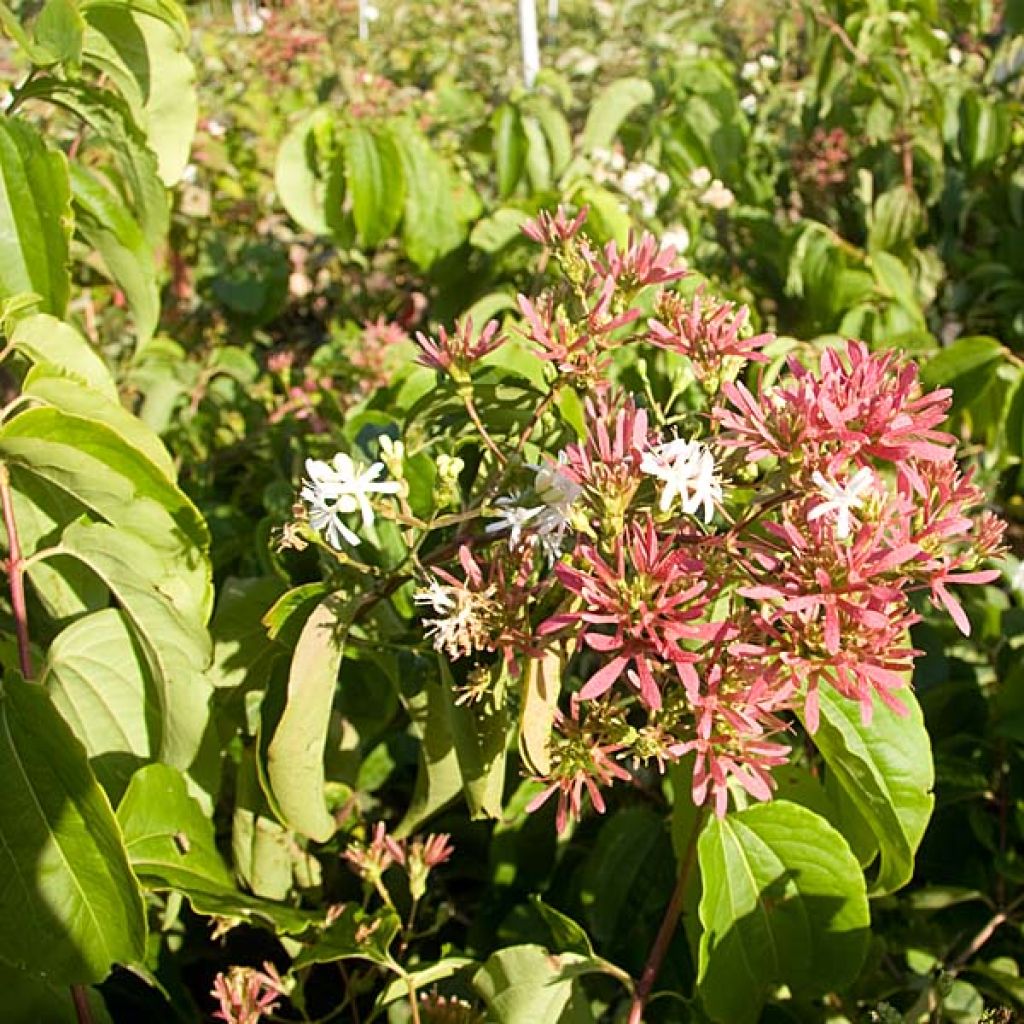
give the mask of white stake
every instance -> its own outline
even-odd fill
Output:
[[[362,41],[368,40],[369,32],[369,21],[367,9],[369,0],[359,0],[358,5],[358,38]]]
[[[550,23],[554,24],[558,21],[559,5],[559,0],[548,0],[548,19]]]
[[[532,88],[540,67],[540,60],[535,0],[519,0],[519,9],[524,82],[527,88]]]

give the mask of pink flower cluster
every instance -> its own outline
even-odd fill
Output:
[[[788,760],[798,719],[813,733],[820,723],[819,693],[827,687],[858,704],[867,725],[879,701],[899,714],[914,657],[907,630],[921,618],[913,595],[923,594],[967,633],[971,624],[950,586],[991,582],[999,573],[982,563],[1000,551],[1003,524],[983,507],[985,494],[955,463],[955,440],[940,429],[949,409],[949,391],[923,392],[915,364],[857,342],[791,357],[777,383],[750,388],[741,379],[773,337],[749,329],[747,311],[697,292],[686,298],[672,287],[684,273],[650,235],[597,251],[583,232],[584,220],[559,211],[526,225],[526,236],[546,246],[564,281],[539,300],[519,299],[528,337],[548,371],[552,389],[586,393],[584,433],[536,466],[497,464],[492,478],[512,492],[498,501],[502,530],[466,540],[461,555],[467,592],[488,594],[487,616],[476,620],[468,597],[446,617],[441,592],[459,581],[441,567],[433,580],[435,637],[471,638],[447,654],[470,659],[499,649],[510,664],[554,653],[561,657],[568,702],[555,716],[549,759],[533,808],[557,793],[559,829],[580,814],[584,792],[603,810],[602,787],[634,778],[636,768],[693,758],[692,798],[724,815],[734,784],[758,801],[771,798],[774,769]],[[627,345],[669,351],[690,366],[691,397],[679,410],[619,392],[614,383],[615,352]],[[515,629],[498,628],[509,594],[503,580],[515,577]],[[554,559],[532,558],[534,546],[552,552]]]

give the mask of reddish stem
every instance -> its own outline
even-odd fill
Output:
[[[0,499],[8,540],[9,556],[7,566],[21,673],[27,680],[33,675],[24,584],[24,565],[14,517],[12,497],[7,466],[0,464]]]
[[[12,612],[14,617],[20,668],[25,680],[31,679],[34,673],[30,645],[24,581],[25,569],[14,514],[8,467],[0,462],[0,505],[8,539],[8,554],[7,567],[11,596]],[[88,994],[84,985],[71,985],[70,992],[79,1024],[93,1024],[94,1019],[88,1001]]]
[[[706,814],[702,807],[697,812],[680,868],[678,879],[655,940],[647,959],[632,1002],[627,1024],[641,1024],[645,1007],[681,917],[683,903],[697,849],[697,842]]]

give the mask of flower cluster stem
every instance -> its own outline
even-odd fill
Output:
[[[634,995],[628,1018],[628,1024],[641,1024],[645,1007],[681,918],[683,904],[697,850],[697,841],[705,821],[706,811],[701,807],[696,814],[682,859],[676,884],[653,945],[648,956]]]

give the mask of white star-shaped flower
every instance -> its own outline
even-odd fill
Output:
[[[808,520],[812,521],[827,516],[835,516],[835,532],[838,539],[848,539],[857,520],[853,512],[863,507],[865,497],[874,484],[874,472],[868,467],[862,467],[843,485],[827,479],[819,470],[812,473],[812,478],[824,500],[813,508],[808,515]]]
[[[723,488],[711,450],[700,442],[675,439],[654,447],[643,455],[640,467],[642,471],[658,479],[663,484],[658,507],[667,513],[678,496],[684,514],[695,515],[702,507],[704,523],[710,523],[713,516],[715,503],[723,499]]]
[[[352,545],[359,545],[360,537],[342,521],[341,516],[359,512],[364,529],[374,524],[374,512],[368,496],[375,493],[395,494],[402,488],[399,482],[378,480],[385,468],[381,461],[364,468],[345,453],[337,453],[330,463],[307,458],[305,465],[308,478],[304,480],[300,496],[307,506],[311,525],[317,532],[321,533],[332,547],[340,550],[343,540]]]

